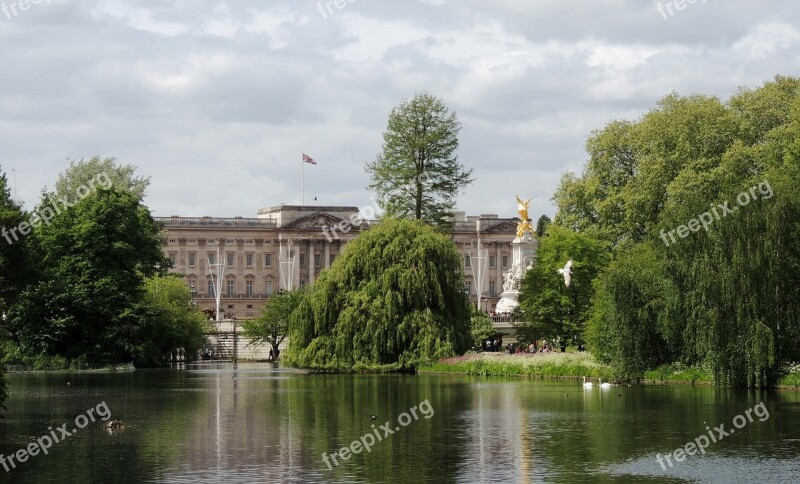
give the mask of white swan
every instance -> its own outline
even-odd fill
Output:
[[[607,389],[612,387],[612,384],[607,382],[602,382],[602,378],[599,379],[600,385],[600,387],[603,389]]]
[[[586,378],[584,375],[583,380],[583,387],[586,389],[590,389],[593,387],[593,383],[592,382],[588,382],[587,383]]]

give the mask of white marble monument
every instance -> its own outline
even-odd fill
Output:
[[[521,279],[527,270],[531,268],[534,262],[538,244],[532,233],[533,228],[528,217],[528,206],[531,200],[523,201],[517,195],[518,210],[520,218],[517,229],[517,236],[512,242],[512,263],[509,271],[504,274],[503,292],[496,306],[495,310],[497,314],[510,313],[519,305],[518,298]]]

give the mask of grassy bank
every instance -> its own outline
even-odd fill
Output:
[[[679,363],[663,365],[653,370],[645,371],[643,379],[645,383],[680,383],[703,384],[713,384],[713,375],[708,371],[700,368],[683,366]]]
[[[568,377],[577,378],[585,376],[592,378],[602,378],[611,381],[614,377],[614,372],[610,367],[599,363],[588,353],[517,354],[511,355],[503,353],[478,353],[445,359],[419,367],[418,372],[423,373],[455,373],[486,376],[523,376],[541,378],[557,378]]]

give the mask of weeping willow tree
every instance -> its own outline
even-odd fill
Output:
[[[463,290],[464,284],[460,257],[453,242],[447,237],[420,221],[386,219],[347,244],[343,253],[328,271],[322,273],[300,305],[293,313],[290,323],[290,341],[285,360],[291,366],[320,369],[389,370],[411,370],[420,362],[460,354],[469,349],[471,343],[469,306]]]
[[[555,219],[576,230],[591,233],[615,245],[614,260],[597,282],[589,337],[598,355],[633,376],[662,363],[680,362],[710,369],[718,384],[739,387],[763,387],[775,384],[785,363],[800,361],[800,194],[796,189],[800,176],[800,79],[778,77],[757,90],[743,90],[726,102],[703,96],[680,97],[672,94],[636,123],[613,123],[593,136],[588,144],[590,161],[582,177],[566,176],[556,196],[560,211]]]

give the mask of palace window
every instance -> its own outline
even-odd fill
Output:
[[[187,260],[189,261],[188,264],[190,267],[195,267],[196,265],[196,253],[193,252],[188,254],[189,259]]]
[[[305,266],[305,254],[303,253],[302,252],[299,256],[299,267],[304,268]]]
[[[253,281],[248,280],[247,282],[246,280],[246,292],[247,296],[252,296],[253,294]]]
[[[496,268],[496,256],[489,256],[489,267],[492,268]]]
[[[314,264],[315,268],[317,268],[321,267],[321,255],[319,254],[315,254],[314,257]]]
[[[502,267],[503,269],[507,269],[508,267],[508,255],[503,255],[502,258]]]
[[[210,280],[208,281],[207,290],[207,294],[210,296],[214,297],[216,296],[215,291],[214,284],[212,280]]]
[[[496,294],[495,280],[490,280],[489,285],[489,293],[491,296],[495,296]]]
[[[252,267],[253,265],[253,254],[246,254],[246,266],[248,267]]]
[[[229,296],[233,296],[234,294],[234,285],[235,281],[230,280],[228,281],[227,282],[227,295]]]
[[[464,258],[465,264],[465,268],[471,268],[471,258],[467,255],[465,255]]]
[[[227,263],[228,267],[233,267],[235,262],[235,254],[234,254],[230,253],[232,254],[227,254]]]
[[[265,267],[272,267],[272,254],[265,254]]]
[[[269,296],[273,293],[272,281],[266,281],[265,290],[266,295]]]

